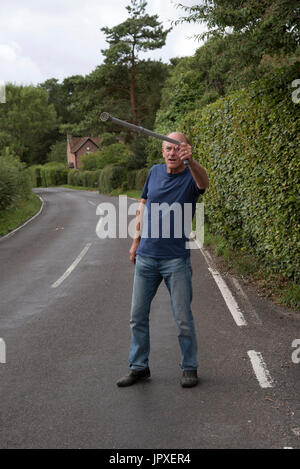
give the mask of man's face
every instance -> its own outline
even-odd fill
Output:
[[[185,168],[183,162],[179,157],[179,155],[180,145],[173,144],[168,142],[163,142],[162,149],[163,157],[164,157],[168,172],[176,172]],[[168,135],[170,137],[181,142],[183,139],[181,134],[173,133]]]

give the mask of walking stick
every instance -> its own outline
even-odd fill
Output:
[[[135,125],[119,119],[112,116],[108,113],[107,112],[103,112],[100,117],[101,121],[105,122],[110,121],[114,123],[128,128],[133,131],[152,137],[178,145],[179,145],[184,142],[182,142],[171,138],[144,128],[140,126]],[[184,164],[187,165],[189,164],[189,160],[183,160]]]

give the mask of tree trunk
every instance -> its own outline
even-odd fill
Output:
[[[135,100],[135,44],[134,44],[132,49],[131,66],[132,66],[131,71],[131,79],[130,96],[131,110],[132,112],[133,124],[137,125],[136,103]]]

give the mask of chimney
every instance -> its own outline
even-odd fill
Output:
[[[72,139],[72,135],[68,134],[67,135],[67,142],[70,142]]]

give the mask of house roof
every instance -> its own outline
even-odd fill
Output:
[[[75,153],[76,152],[89,140],[94,143],[97,147],[99,147],[100,139],[101,141],[100,137],[73,137],[70,141],[70,149],[71,153]]]

